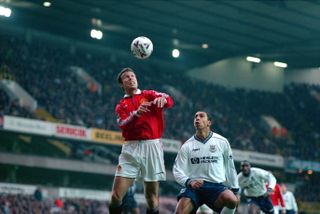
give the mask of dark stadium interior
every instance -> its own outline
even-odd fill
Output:
[[[131,66],[136,72],[142,89],[153,89],[169,93],[173,91],[174,107],[165,113],[166,119],[164,138],[176,140],[182,143],[194,134],[193,115],[200,108],[212,114],[214,131],[228,137],[232,149],[259,154],[276,155],[284,158],[284,168],[256,164],[274,173],[278,180],[291,185],[302,213],[319,214],[320,206],[319,169],[310,172],[309,168],[312,164],[320,169],[320,76],[317,84],[293,83],[284,84],[282,92],[227,87],[215,83],[205,82],[188,76],[187,70],[229,58],[250,55],[259,57],[265,61],[284,61],[289,65],[285,72],[290,72],[295,69],[319,68],[320,37],[320,0],[302,1],[279,0],[275,1],[196,1],[144,1],[89,1],[55,0],[49,8],[42,7],[43,1],[0,0],[0,4],[10,7],[13,11],[12,20],[0,17],[0,80],[8,80],[16,82],[35,99],[44,115],[20,105],[19,100],[11,98],[4,88],[0,88],[0,183],[25,184],[54,188],[60,187],[110,191],[113,179],[115,169],[121,149],[120,145],[8,130],[3,125],[3,117],[10,116],[111,131],[119,131],[116,121],[115,106],[123,94],[116,80],[118,72],[124,67]],[[6,193],[0,190],[0,213],[9,208],[12,213],[26,212],[47,213],[57,206],[56,198],[50,197],[40,202],[31,195]],[[108,213],[108,201],[72,198],[62,198],[64,213]],[[134,58],[129,50],[132,39],[142,34],[152,38],[155,50],[150,58],[143,61]],[[172,213],[175,205],[175,195],[180,191],[180,187],[171,177],[160,185],[160,195],[174,201],[162,203],[164,213]],[[82,68],[102,85],[101,91],[79,80],[72,70],[72,66]],[[263,115],[274,117],[285,129],[268,132],[260,122]],[[98,27],[106,34],[102,40],[93,40],[89,36],[93,18],[103,20]],[[70,163],[70,167],[43,167],[37,163],[28,163],[32,159],[60,163]],[[165,152],[166,167],[169,177],[177,153]],[[183,51],[181,58],[173,59],[169,53],[175,46]],[[290,160],[306,161],[304,168],[290,168]],[[200,48],[203,42],[210,44],[208,49]],[[5,161],[1,156],[17,158]],[[137,192],[143,194],[141,183]],[[146,205],[140,204],[142,212]],[[239,162],[235,163],[239,172]]]
[[[269,1],[201,1],[196,2],[175,0],[171,1],[134,1],[126,0],[114,1],[54,0],[54,7],[42,8],[43,1],[37,0],[28,1],[22,0],[7,1],[7,5],[16,10],[15,18],[12,22],[17,25],[27,26],[47,32],[61,35],[80,40],[88,41],[88,33],[91,27],[93,18],[102,20],[100,27],[107,35],[100,41],[90,41],[98,45],[102,44],[108,47],[118,49],[126,52],[132,39],[140,35],[145,35],[151,37],[158,48],[154,51],[154,57],[172,61],[168,55],[169,51],[174,45],[172,40],[175,38],[179,40],[176,47],[187,50],[181,64],[190,67],[202,65],[224,58],[253,54],[270,61],[277,60],[289,62],[291,67],[313,67],[318,65],[318,56],[320,45],[318,39],[320,32],[319,28],[318,15],[320,4],[318,0],[302,1],[289,1],[285,0]],[[201,48],[201,43],[207,43],[211,46],[205,50]]]

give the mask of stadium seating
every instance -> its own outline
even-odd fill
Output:
[[[164,70],[151,62],[143,64],[113,55],[103,55],[99,53],[89,53],[85,50],[71,51],[66,47],[58,44],[52,45],[40,40],[29,42],[21,38],[10,36],[2,39],[2,48],[0,52],[0,77],[12,79],[17,82],[38,101],[38,105],[54,118],[65,123],[89,127],[103,128],[109,130],[118,130],[114,108],[123,93],[116,81],[116,75],[123,67],[132,66],[137,72],[138,79],[141,89],[153,89],[166,92],[173,96],[175,103],[173,109],[166,111],[166,125],[164,137],[184,141],[194,134],[193,117],[195,111],[203,109],[209,112],[213,117],[213,130],[227,137],[232,147],[236,149],[282,155],[286,157],[292,156],[304,160],[320,161],[320,154],[318,150],[320,142],[320,119],[318,115],[320,111],[320,87],[315,85],[297,84],[290,84],[285,86],[283,93],[279,93],[238,89],[229,89],[221,86],[190,79],[184,72],[173,67]],[[103,146],[83,144],[74,146],[72,141],[61,141],[71,152],[67,155],[56,150],[44,149],[34,149],[24,146],[13,148],[4,144],[0,145],[2,151],[27,153],[47,156],[49,151],[57,157],[115,164],[121,147]],[[17,100],[11,100],[4,90],[0,89],[0,114],[10,115],[30,118],[45,119],[34,113],[20,107]],[[270,115],[289,131],[285,138],[278,138],[267,132],[260,126],[260,119],[261,115]],[[69,68],[71,66],[78,66],[82,68],[97,80],[103,87],[102,93],[98,93],[76,78]],[[315,196],[311,199],[306,197],[312,194],[305,194],[317,186],[312,183],[297,190],[302,200],[318,200],[320,196]],[[178,188],[168,185],[162,191],[174,195]],[[174,155],[168,155],[167,168],[170,170],[174,160]],[[14,197],[8,196],[11,204],[18,199]],[[31,200],[22,197],[22,202]]]
[[[304,159],[319,160],[319,154],[315,148],[319,144],[320,134],[316,131],[320,124],[319,117],[314,117],[319,111],[319,101],[315,95],[320,91],[319,86],[299,85],[293,84],[286,86],[283,93],[277,93],[236,89],[231,90],[220,86],[201,82],[189,78],[181,71],[173,69],[167,70],[160,70],[157,65],[149,64],[143,66],[125,59],[120,59],[115,56],[95,55],[79,51],[71,54],[65,47],[49,46],[42,41],[36,41],[29,43],[20,38],[8,37],[4,45],[5,57],[0,62],[2,66],[7,66],[6,72],[27,90],[49,114],[65,123],[111,130],[118,130],[114,110],[116,103],[122,96],[122,92],[116,81],[117,72],[124,66],[133,66],[137,71],[140,85],[142,89],[153,89],[161,91],[169,91],[175,99],[175,105],[173,109],[166,112],[167,120],[164,137],[171,138],[184,141],[194,133],[192,122],[193,115],[197,109],[205,109],[213,115],[214,122],[213,129],[227,137],[234,148],[288,156],[294,156]],[[286,139],[277,139],[259,127],[259,119],[261,115],[270,115],[277,119],[282,125],[288,129],[289,134]],[[91,90],[74,76],[72,72],[68,69],[72,64],[83,68],[104,86],[101,94]],[[15,101],[11,101],[9,110],[7,104],[5,104],[6,110],[1,113],[12,115],[19,115],[23,117],[30,117],[31,113],[22,109],[18,110]],[[5,103],[6,95],[1,91],[1,96]]]

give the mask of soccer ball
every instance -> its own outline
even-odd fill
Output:
[[[131,50],[134,56],[140,59],[145,59],[149,57],[152,53],[153,49],[153,44],[150,39],[144,36],[141,36],[134,39],[131,44]]]

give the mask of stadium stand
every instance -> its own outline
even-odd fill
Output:
[[[286,86],[283,93],[277,93],[239,89],[232,90],[219,86],[190,79],[180,71],[170,70],[161,70],[155,65],[149,65],[158,72],[147,73],[149,68],[142,68],[130,61],[126,62],[114,56],[107,56],[87,54],[84,52],[70,53],[58,45],[43,49],[44,42],[39,40],[28,43],[22,39],[11,37],[4,42],[5,58],[1,58],[1,65],[7,65],[7,72],[20,84],[38,101],[38,105],[44,109],[55,118],[69,124],[101,128],[109,130],[117,130],[114,109],[116,102],[121,95],[121,91],[115,80],[116,73],[124,66],[133,64],[141,78],[142,85],[147,85],[146,88],[152,88],[172,92],[174,97],[180,100],[171,111],[166,112],[170,118],[170,122],[166,123],[165,137],[176,139],[183,141],[193,133],[193,128],[190,122],[195,111],[204,108],[213,114],[215,122],[214,129],[228,137],[233,148],[290,156],[294,156],[306,159],[319,160],[319,154],[316,149],[319,144],[319,131],[320,123],[318,117],[313,117],[319,109],[318,94],[320,90],[319,86],[301,85],[291,84]],[[290,133],[284,138],[278,138],[271,135],[261,128],[259,119],[263,115],[269,115],[275,117]],[[79,81],[69,68],[74,65],[79,66],[100,81],[103,86],[101,94],[88,88],[84,83]],[[14,99],[6,108],[5,113],[11,115],[17,115],[30,118],[31,114],[18,107]],[[5,93],[1,92],[2,99],[7,99]]]
[[[41,40],[28,41],[14,35],[1,40],[0,75],[2,79],[9,79],[17,82],[38,101],[38,111],[32,112],[20,106],[18,100],[11,100],[5,90],[0,89],[0,115],[8,115],[52,121],[58,121],[68,124],[118,131],[114,110],[117,100],[123,95],[116,81],[116,75],[122,67],[130,65],[136,70],[140,78],[141,85],[170,93],[178,101],[172,110],[166,112],[168,119],[165,131],[164,137],[184,141],[194,133],[192,125],[193,115],[196,110],[205,109],[213,115],[214,122],[213,129],[229,138],[232,148],[242,150],[276,154],[286,157],[292,156],[304,160],[319,161],[320,131],[320,117],[315,116],[320,112],[320,87],[316,85],[296,84],[290,84],[285,86],[283,93],[279,93],[241,89],[230,89],[210,83],[206,83],[191,79],[181,71],[174,68],[163,69],[151,63],[147,66],[142,67],[128,59],[121,58],[115,55],[88,54],[85,50],[72,51],[60,44],[48,44]],[[0,145],[0,151],[15,154],[24,154],[70,160],[77,160],[91,163],[116,164],[120,150],[119,146],[106,145],[22,134],[8,133],[0,130],[1,137],[4,141]],[[73,199],[63,199],[63,208],[57,206],[53,200],[47,199],[40,203],[30,196],[10,195],[1,195],[0,200],[1,208],[4,213],[36,212],[40,210],[47,212],[62,209],[67,213],[107,213],[105,202]],[[53,172],[45,171],[36,172],[29,168],[20,167],[21,180],[15,182],[26,181],[33,183],[40,181],[31,177],[28,181],[23,175],[26,171],[48,175],[46,184],[54,186],[63,184],[86,188],[110,188],[111,182],[105,182],[105,177],[99,176],[92,176],[76,173],[69,173],[69,179],[87,176],[97,183],[92,184],[81,182],[68,182],[60,178],[56,183],[49,178],[53,173],[65,178],[65,172],[57,171]],[[297,188],[295,193],[299,203],[307,201],[319,202],[317,179],[312,175],[306,175]],[[288,131],[284,135],[278,136],[265,130],[261,125],[261,118],[264,114],[276,119]],[[100,94],[94,87],[81,81],[71,70],[69,66],[77,66],[83,69],[103,86]],[[180,189],[173,181],[161,184],[161,194],[172,198]],[[176,155],[166,153],[166,167],[170,171]],[[1,165],[0,169],[10,173],[10,167]],[[172,210],[173,205],[169,204],[167,210]],[[44,114],[39,114],[39,109],[43,110]],[[156,72],[148,73],[150,69]],[[10,179],[1,176],[3,180]]]

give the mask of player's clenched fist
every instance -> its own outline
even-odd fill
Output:
[[[202,180],[194,180],[190,182],[190,186],[194,189],[198,189],[199,188],[203,185],[204,181]]]
[[[143,113],[151,111],[147,108],[150,106],[151,106],[151,102],[143,102],[139,107],[137,110],[137,115],[139,116]]]
[[[162,97],[158,97],[154,99],[153,104],[156,104],[158,108],[163,108],[167,102],[166,98]]]

